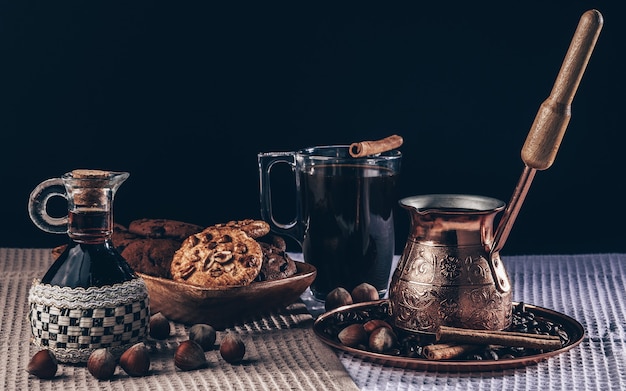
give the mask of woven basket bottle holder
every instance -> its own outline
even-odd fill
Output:
[[[99,348],[108,348],[114,356],[119,357],[127,348],[143,340],[147,334],[150,314],[148,292],[144,281],[139,278],[110,286],[82,288],[60,287],[42,283],[37,278],[33,281],[28,297],[30,310],[29,319],[34,344],[40,348],[50,349],[60,362],[77,363],[86,362],[93,351]]]

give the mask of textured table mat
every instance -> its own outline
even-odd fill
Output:
[[[514,300],[549,308],[573,317],[585,327],[586,334],[581,344],[569,351],[540,363],[522,368],[474,373],[463,373],[411,370],[381,366],[340,351],[334,353],[316,339],[310,330],[311,318],[309,310],[315,315],[321,307],[303,295],[307,308],[299,303],[280,313],[238,326],[236,330],[244,335],[248,350],[246,363],[235,367],[220,361],[218,352],[206,353],[212,366],[203,370],[183,373],[175,370],[171,358],[178,343],[186,334],[183,326],[176,325],[176,335],[165,342],[153,343],[150,347],[154,355],[151,377],[129,379],[119,368],[113,381],[95,381],[84,367],[62,366],[56,380],[41,381],[30,376],[24,371],[30,357],[36,351],[27,342],[26,299],[32,278],[39,277],[48,267],[46,249],[0,249],[0,343],[0,389],[67,390],[77,389],[130,390],[208,389],[313,390],[355,389],[355,385],[362,390],[554,390],[574,389],[595,390],[626,390],[626,254],[596,254],[529,256],[502,256],[514,288]]]
[[[0,361],[0,390],[11,390],[206,390],[336,390],[349,391],[358,389],[333,351],[315,337],[311,329],[313,318],[303,303],[296,303],[282,311],[270,314],[231,328],[240,334],[246,346],[246,355],[243,363],[236,365],[227,364],[219,355],[217,350],[207,352],[206,356],[210,364],[208,368],[185,372],[176,369],[173,360],[174,352],[180,341],[187,338],[186,327],[174,323],[175,329],[170,338],[164,341],[146,341],[151,353],[151,372],[149,376],[136,378],[130,377],[118,367],[112,380],[98,381],[82,366],[60,364],[55,380],[41,380],[29,375],[25,370],[31,357],[37,350],[29,341],[30,329],[27,320],[28,307],[27,296],[33,278],[40,278],[49,266],[50,249],[22,249],[0,248]],[[218,343],[222,334],[218,332]]]

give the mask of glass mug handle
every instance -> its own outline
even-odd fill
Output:
[[[258,158],[260,181],[260,197],[261,213],[262,219],[267,222],[275,233],[289,236],[295,239],[298,243],[302,244],[304,231],[301,216],[300,186],[298,177],[296,173],[295,152],[268,152],[258,154]],[[273,205],[272,201],[270,180],[272,169],[276,164],[287,164],[291,166],[296,186],[296,215],[289,223],[282,223],[276,220],[273,214]]]
[[[33,222],[37,227],[46,232],[59,234],[63,234],[67,233],[68,227],[68,216],[58,217],[54,217],[49,215],[46,208],[48,200],[55,196],[60,196],[67,200],[67,195],[64,183],[60,177],[46,180],[40,184],[31,192],[28,205],[28,209],[30,217]]]

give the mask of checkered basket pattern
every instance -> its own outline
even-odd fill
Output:
[[[147,287],[141,278],[128,281],[110,286],[83,288],[70,288],[43,284],[38,280],[34,280],[29,293],[29,319],[34,344],[41,348],[50,349],[60,362],[78,363],[87,361],[91,352],[99,348],[108,348],[117,358],[129,347],[143,340],[147,334],[150,314]]]

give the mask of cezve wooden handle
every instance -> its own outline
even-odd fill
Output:
[[[541,105],[532,125],[521,152],[522,159],[528,167],[538,170],[544,170],[550,167],[554,161],[571,116],[571,104],[599,35],[603,24],[603,16],[596,10],[589,10],[582,15],[554,84],[553,88],[549,96]]]

